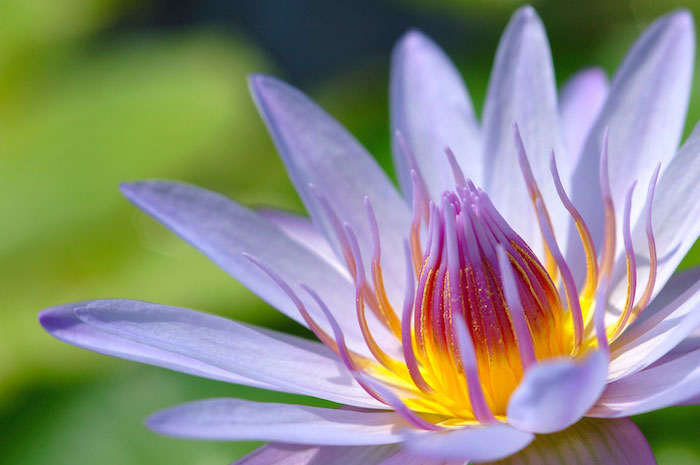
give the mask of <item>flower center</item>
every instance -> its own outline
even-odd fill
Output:
[[[438,398],[452,397],[468,391],[463,364],[460,358],[455,324],[466,323],[473,346],[483,391],[490,410],[498,415],[505,414],[508,398],[521,379],[526,368],[537,359],[549,358],[570,353],[571,338],[564,331],[565,315],[555,285],[543,266],[525,242],[512,230],[496,210],[487,196],[471,184],[442,195],[441,204],[430,209],[428,231],[424,257],[416,266],[418,281],[413,313],[413,350],[424,369],[420,373]],[[463,403],[465,409],[471,409],[469,401]]]
[[[509,399],[530,366],[542,360],[561,356],[576,357],[594,348],[609,352],[609,344],[638,316],[650,300],[656,277],[656,251],[651,225],[651,207],[658,168],[650,180],[646,208],[646,231],[649,244],[650,270],[646,287],[636,302],[636,267],[630,229],[632,186],[626,198],[622,228],[627,269],[627,298],[615,323],[605,327],[605,309],[615,255],[615,216],[607,172],[607,133],[604,138],[600,162],[601,186],[606,221],[602,252],[598,255],[586,224],[564,192],[552,153],[550,167],[560,201],[572,216],[585,251],[587,275],[583,284],[578,287],[555,239],[553,229],[516,126],[515,141],[521,169],[544,241],[544,264],[499,213],[486,194],[465,178],[451,152],[445,149],[455,178],[455,190],[444,191],[437,204],[430,201],[417,170],[413,171],[413,222],[404,243],[406,263],[405,296],[401,313],[391,305],[386,294],[381,267],[381,248],[378,224],[369,199],[365,199],[373,243],[373,253],[369,264],[371,279],[367,278],[358,240],[350,224],[343,225],[324,197],[318,199],[334,228],[349,272],[354,277],[356,310],[360,328],[372,359],[356,353],[346,347],[342,330],[317,294],[303,285],[329,321],[334,335],[327,334],[313,318],[291,288],[273,270],[251,257],[290,296],[314,334],[340,356],[359,384],[371,395],[395,409],[418,428],[435,429],[477,422],[486,423],[504,419]],[[402,353],[390,355],[382,347],[387,341],[376,340],[367,319],[367,308],[401,342]],[[408,165],[413,167],[411,152],[404,149]]]

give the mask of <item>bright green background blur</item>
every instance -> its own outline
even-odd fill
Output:
[[[518,2],[482,0],[324,2],[316,1],[143,2],[116,0],[0,0],[0,464],[227,464],[255,444],[189,442],[159,437],[146,429],[141,420],[151,412],[173,404],[210,396],[235,396],[279,401],[280,395],[200,379],[102,356],[60,343],[41,331],[35,317],[39,309],[69,301],[103,297],[136,298],[203,310],[290,331],[301,331],[177,238],[130,206],[117,192],[118,181],[157,177],[183,180],[223,192],[247,205],[265,204],[300,210],[300,205],[248,96],[245,75],[258,70],[276,74],[302,87],[350,129],[388,169],[387,86],[390,45],[410,25],[420,26],[444,45],[464,73],[477,108],[481,106],[498,37]],[[646,0],[619,2],[598,0],[581,2],[534,2],[548,28],[559,82],[581,67],[599,63],[611,73],[637,34],[653,18],[677,6],[677,2]],[[683,407],[637,417],[661,464],[700,464],[698,407]],[[700,118],[700,83],[696,76],[687,127]],[[692,252],[685,265],[700,263],[700,254]],[[700,3],[684,4],[700,15]]]

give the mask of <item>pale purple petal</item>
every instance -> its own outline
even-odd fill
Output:
[[[653,226],[659,257],[657,280],[657,291],[668,280],[697,239],[700,234],[700,198],[700,183],[697,182],[700,177],[700,125],[697,125],[677,154],[666,167],[659,179],[656,189],[652,212]],[[645,230],[644,218],[640,218],[633,229],[634,246],[640,264],[637,268],[639,278],[643,283],[648,273],[649,255]],[[616,266],[617,276],[624,276],[624,262],[620,259]],[[617,288],[618,301],[623,301],[624,283],[621,282]]]
[[[67,343],[96,352],[138,362],[150,364],[193,375],[232,383],[243,384],[267,389],[271,389],[270,385],[231,372],[188,356],[157,348],[102,331],[83,322],[75,315],[74,310],[85,306],[90,302],[78,302],[45,309],[39,313],[39,321],[45,330],[58,339]]]
[[[516,455],[490,465],[587,465],[593,464],[610,465],[656,465],[656,461],[649,445],[638,427],[629,419],[591,419],[585,418],[568,429],[554,434],[538,435],[533,443]]]
[[[312,182],[319,194],[325,198],[341,221],[350,224],[360,240],[363,256],[368,263],[371,256],[371,233],[363,200],[364,196],[368,196],[375,210],[379,226],[383,257],[382,262],[390,300],[400,306],[402,296],[399,288],[404,274],[403,250],[399,238],[405,237],[409,230],[411,215],[408,205],[376,162],[350,133],[300,91],[281,81],[267,76],[255,75],[250,78],[250,87],[256,103],[289,173],[291,179],[314,222],[325,234],[338,254],[340,249],[332,224],[308,184]]]
[[[700,348],[684,354],[670,354],[660,359],[653,365],[641,371],[609,384],[595,406],[588,415],[604,417],[620,417],[634,415],[682,403],[700,394]]]
[[[550,433],[562,430],[575,423],[591,408],[600,395],[605,385],[608,365],[607,356],[600,350],[587,355],[585,360],[564,359],[545,361],[529,369],[525,374],[520,384],[512,394],[507,409],[508,423],[521,430],[539,433]]]
[[[542,238],[534,218],[533,207],[518,162],[513,134],[513,122],[517,123],[526,149],[535,179],[538,184],[556,230],[557,238],[566,239],[565,231],[569,224],[567,213],[559,201],[549,168],[549,154],[551,149],[555,150],[564,187],[568,189],[570,168],[570,162],[561,137],[556,89],[549,46],[543,24],[532,7],[526,6],[519,9],[513,16],[500,41],[487,93],[483,116],[485,175],[485,188],[502,214],[510,224],[538,254],[542,251]]]
[[[621,212],[627,190],[633,181],[647,183],[657,165],[661,162],[662,178],[676,152],[684,125],[694,61],[694,30],[692,17],[686,10],[668,14],[655,21],[636,42],[614,76],[606,102],[587,138],[580,161],[573,173],[572,198],[586,221],[597,246],[601,244],[603,233],[603,209],[599,186],[599,158],[604,129],[609,128],[609,169],[613,200],[617,210]],[[634,224],[643,210],[645,191],[639,188],[633,200],[632,219]],[[661,219],[656,213],[679,205],[659,205],[661,190],[657,188],[657,200],[654,206],[654,224],[661,225]],[[576,241],[570,240],[570,259],[579,261],[583,254]],[[659,238],[660,256],[676,245]],[[646,242],[639,251],[646,250]]]
[[[559,103],[561,126],[563,135],[571,161],[571,166],[576,166],[580,157],[585,140],[603,105],[608,94],[608,80],[604,70],[598,68],[589,68],[575,74],[565,82],[560,92]]]
[[[316,253],[334,266],[342,273],[348,273],[345,265],[340,262],[331,247],[323,233],[314,225],[310,218],[297,214],[275,209],[267,208],[265,209],[258,209],[257,213],[280,228],[285,234]]]
[[[400,430],[409,427],[397,413],[343,409],[332,409],[290,404],[263,403],[231,398],[220,398],[196,401],[167,409],[150,416],[146,422],[149,428],[163,435],[195,439],[232,441],[253,440],[318,445],[376,445],[401,442]]]
[[[191,358],[284,391],[313,396],[345,404],[363,407],[380,408],[385,407],[373,399],[356,383],[338,357],[320,343],[273,331],[243,324],[219,317],[185,309],[137,301],[121,300],[102,300],[90,302],[75,310],[76,315],[87,324],[110,334],[145,345]]]
[[[244,257],[241,253],[249,253],[271,267],[294,288],[299,284],[306,284],[314,288],[329,307],[343,328],[348,348],[369,356],[355,313],[354,298],[355,293],[354,286],[347,276],[301,244],[285,235],[279,228],[259,215],[243,207],[222,195],[186,184],[162,181],[145,181],[123,184],[120,188],[129,200],[169,228],[201,251],[223,269],[274,307],[302,324],[306,325],[298,310],[291,300],[268,275],[252,262]],[[305,293],[297,292],[307,309],[321,327],[330,333],[330,328],[326,319],[311,299]],[[376,323],[373,315],[367,315],[380,335],[389,333]]]
[[[697,396],[680,403],[679,405],[690,406],[696,405],[700,405],[700,395]]]
[[[402,450],[390,458],[380,463],[380,465],[468,465],[468,461],[462,460],[451,460],[447,461],[436,459],[430,457],[418,456],[405,450]]]
[[[396,45],[392,58],[390,91],[392,131],[392,142],[394,161],[402,189],[407,198],[411,198],[411,168],[395,135],[396,131],[400,131],[414,156],[417,169],[426,183],[430,196],[437,201],[445,189],[452,188],[454,184],[451,170],[445,152],[445,146],[449,146],[467,176],[480,186],[483,175],[483,162],[481,154],[481,136],[471,100],[461,75],[445,53],[429,38],[417,31],[409,31]]]
[[[426,434],[411,434],[407,437],[404,447],[406,451],[414,455],[439,460],[464,460],[480,462],[498,460],[513,454],[527,446],[534,438],[533,434],[519,430],[504,424],[493,424],[495,425],[467,427],[447,432],[438,432]]]
[[[700,325],[700,282],[697,278],[699,269],[688,271],[673,277],[645,311],[650,313],[644,319],[627,330],[611,346],[611,359],[608,380],[613,381],[634,373],[652,364],[675,347]]]
[[[691,268],[676,272],[671,276],[649,304],[642,312],[634,323],[615,344],[628,340],[635,335],[641,334],[636,328],[648,320],[656,322],[650,324],[656,324],[670,315],[674,308],[669,305],[677,301],[681,296],[686,295],[690,296],[690,293],[700,281],[700,266]]]
[[[700,328],[697,328],[670,351],[655,363],[657,364],[665,360],[669,357],[679,355],[683,355],[696,350],[700,349]]]
[[[398,450],[398,446],[393,445],[371,446],[325,446],[321,447],[278,443],[270,443],[256,450],[230,465],[379,465],[387,458],[395,454]]]

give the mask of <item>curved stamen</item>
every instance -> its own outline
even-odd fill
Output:
[[[473,342],[464,319],[458,312],[452,315],[453,319],[453,323],[452,327],[455,334],[459,356],[465,375],[467,383],[470,402],[475,416],[478,421],[482,423],[493,423],[497,421],[489,407],[484,394],[478,371],[478,364]]]
[[[599,171],[599,179],[604,209],[605,220],[604,231],[604,244],[599,269],[599,281],[602,281],[603,277],[609,277],[612,271],[614,261],[616,237],[615,226],[615,216],[614,205],[611,192],[608,168],[608,152],[609,130],[606,128],[603,135]]]
[[[340,355],[339,349],[334,339],[320,327],[310,315],[301,301],[296,294],[281,276],[272,269],[257,258],[249,254],[244,252],[242,256],[257,266],[273,280],[277,285],[292,301],[311,331],[315,334],[318,339],[333,351],[336,355]]]
[[[412,187],[415,197],[416,187],[418,187],[418,195],[421,199],[421,211],[426,222],[429,220],[428,204],[430,197],[426,183],[422,176],[420,171],[417,165],[414,153],[408,145],[403,135],[400,130],[396,130],[395,135],[400,149],[406,161],[413,179],[413,172],[416,172],[415,176],[418,182],[412,184]]]
[[[499,245],[497,247],[498,262],[502,280],[504,293],[515,334],[519,352],[524,371],[536,361],[533,339],[529,328],[516,284],[510,260],[503,246]]]
[[[380,312],[383,317],[384,322],[394,333],[399,338],[401,334],[401,324],[393,308],[389,302],[385,289],[381,267],[381,248],[378,224],[369,197],[366,196],[364,200],[372,234],[373,250],[371,269],[374,289]]]
[[[574,353],[577,353],[583,343],[584,333],[583,319],[578,295],[573,277],[569,268],[565,261],[563,256],[560,251],[553,234],[546,220],[546,215],[541,198],[536,200],[536,208],[539,224],[546,242],[555,260],[561,274],[564,285],[567,301],[573,322],[574,330]]]
[[[585,252],[587,273],[585,282],[581,296],[582,300],[588,301],[592,298],[598,283],[598,271],[597,256],[594,243],[589,230],[583,218],[570,200],[561,182],[556,162],[554,151],[550,151],[550,169],[559,198],[571,216],[574,221]]]
[[[606,279],[599,287],[595,297],[594,314],[594,323],[597,342],[599,349],[604,351],[608,355],[610,351],[605,324],[605,306],[608,296],[608,283]]]
[[[344,336],[339,324],[325,304],[315,291],[305,284],[299,286],[312,297],[323,313],[331,326],[339,352],[342,361],[358,384],[369,394],[383,404],[392,405],[383,399],[381,395],[377,393],[375,389],[366,382],[363,375],[363,371],[355,364],[345,342]]]
[[[395,411],[411,424],[417,428],[432,431],[443,431],[445,428],[429,422],[421,417],[413,411],[407,407],[405,403],[395,394],[391,390],[380,383],[364,375],[364,381],[382,397]]]
[[[433,389],[425,380],[421,374],[413,347],[413,339],[411,333],[411,318],[415,293],[415,286],[413,274],[409,265],[411,264],[411,256],[410,247],[407,242],[404,242],[404,246],[406,258],[406,287],[402,319],[402,328],[401,339],[404,356],[410,377],[421,391],[428,393],[432,393]]]
[[[525,183],[533,205],[536,209],[536,204],[539,199],[542,203],[542,206],[545,220],[550,230],[554,232],[551,221],[538,186],[533,174],[519,130],[517,123],[513,121],[513,126],[517,157]],[[557,282],[557,264],[546,241],[544,241],[545,263],[545,267],[553,282]]]
[[[357,276],[357,265],[352,248],[346,236],[344,228],[339,217],[328,201],[311,182],[309,186],[312,193],[318,200],[324,213],[329,220],[333,230],[336,235],[342,253],[351,276]],[[383,317],[379,308],[379,305],[374,294],[367,283],[364,281],[363,290],[367,305],[381,322],[390,329],[387,322]]]
[[[616,339],[627,325],[632,311],[635,297],[637,280],[636,277],[636,261],[632,242],[630,221],[632,197],[636,184],[636,180],[628,191],[625,201],[623,223],[623,240],[625,249],[627,278],[627,292],[625,304],[622,313],[613,327],[610,332],[610,336],[611,340]]]
[[[652,207],[656,184],[660,169],[660,163],[656,168],[650,180],[647,193],[645,212],[645,231],[648,243],[649,251],[649,272],[645,289],[640,299],[632,311],[632,321],[633,323],[650,301],[656,280],[657,272],[657,253],[652,224]]]
[[[434,269],[437,263],[441,246],[442,232],[438,221],[430,221],[428,229],[428,238],[426,248],[426,256],[422,261],[424,264],[419,279],[417,290],[417,296],[422,296],[422,299],[416,299],[414,306],[414,330],[419,353],[423,359],[427,361],[428,351],[426,346],[427,342],[425,331],[425,323],[429,309],[429,292],[425,289],[431,289],[435,278],[434,274]],[[431,201],[430,208],[431,212],[430,214],[431,218],[436,218],[437,212],[437,208]]]
[[[356,308],[357,316],[361,331],[368,348],[377,361],[383,366],[389,370],[398,374],[407,375],[406,368],[402,363],[386,354],[381,348],[373,336],[368,324],[366,317],[364,302],[365,276],[365,272],[357,238],[351,227],[347,223],[344,226],[357,266],[357,270],[355,278],[356,286]]]
[[[412,201],[413,205],[413,214],[410,232],[410,239],[414,269],[416,277],[420,276],[422,261],[423,263],[422,257],[423,253],[420,241],[421,217],[421,212],[423,208],[424,201],[420,193],[418,175],[415,170],[411,170],[411,176],[413,188],[413,197]],[[431,213],[428,212],[427,217]]]
[[[319,203],[326,217],[330,223],[337,240],[349,271],[352,276],[356,273],[355,267],[355,263],[353,259],[351,249],[343,230],[341,222],[336,213],[327,200],[320,192],[313,183],[309,183],[310,190]]]
[[[464,174],[455,157],[450,147],[446,146],[444,148],[454,179],[457,188],[462,188],[466,187],[466,182]]]

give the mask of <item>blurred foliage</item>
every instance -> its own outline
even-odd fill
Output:
[[[158,19],[144,20],[155,11],[182,10],[187,2],[139,2],[116,0],[2,0],[0,4],[0,215],[0,464],[145,463],[224,464],[252,448],[253,444],[187,442],[159,437],[144,428],[142,418],[161,407],[209,396],[238,396],[261,400],[293,399],[288,396],[214,382],[104,357],[55,341],[40,329],[35,314],[42,308],[74,300],[103,297],[128,297],[190,307],[303,334],[300,327],[284,319],[203,257],[120,198],[117,186],[120,181],[145,178],[179,179],[220,191],[248,205],[267,204],[300,211],[301,207],[247,94],[246,75],[257,70],[295,76],[294,59],[274,59],[271,47],[239,27],[226,27],[223,21],[197,22],[177,27],[159,27]],[[547,25],[560,82],[579,67],[598,63],[611,73],[644,24],[677,3],[646,0],[615,2],[595,0],[588,2],[534,2]],[[497,38],[518,1],[391,0],[387,11],[405,11],[401,20],[443,36],[449,51],[465,75],[477,109],[481,107]],[[387,99],[389,46],[378,55],[373,52],[315,80],[308,92],[350,129],[390,171]],[[687,407],[644,415],[637,419],[662,463],[685,464],[700,463],[695,422],[700,409]],[[696,74],[687,127],[691,128],[700,117],[700,72]],[[683,265],[700,264],[697,249]],[[290,2],[286,8],[307,7],[310,2]],[[700,6],[693,1],[689,6],[698,13]],[[351,51],[352,43],[337,49]]]

